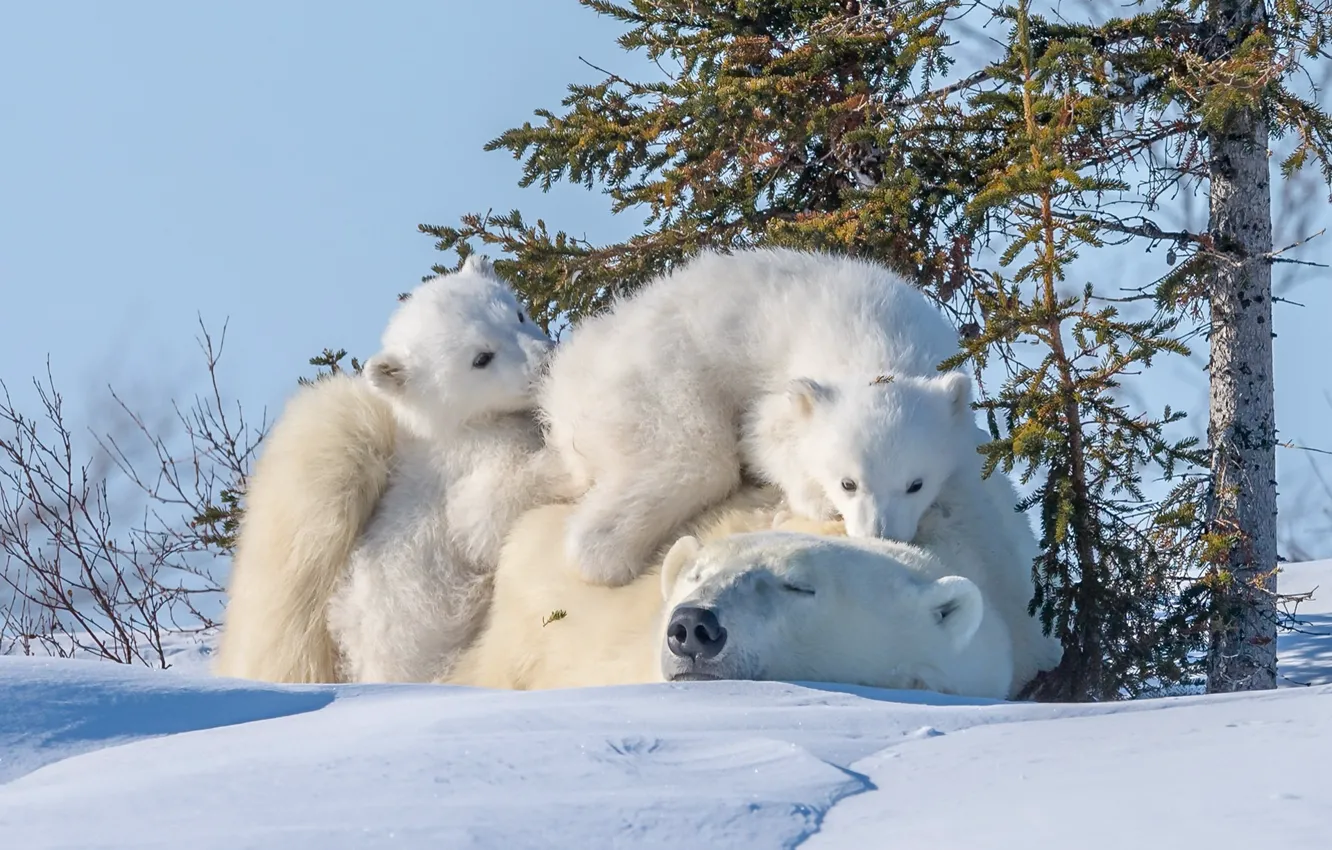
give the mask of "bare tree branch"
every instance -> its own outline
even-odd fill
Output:
[[[85,655],[156,667],[170,666],[164,640],[173,634],[200,632],[215,625],[209,608],[223,595],[214,566],[231,552],[245,483],[268,423],[250,426],[240,405],[226,403],[217,372],[225,341],[225,325],[216,342],[201,320],[199,342],[209,376],[207,389],[184,408],[174,402],[165,433],[153,428],[113,389],[109,389],[115,413],[128,424],[128,434],[92,433],[97,451],[81,456],[49,363],[44,377],[33,381],[39,414],[30,416],[19,409],[4,382],[0,381],[0,607],[0,654]],[[114,512],[109,483],[129,482],[141,505],[124,519]]]

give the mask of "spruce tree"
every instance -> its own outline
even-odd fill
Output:
[[[952,66],[945,29],[954,2],[823,0],[734,2],[578,0],[582,5],[627,25],[619,47],[644,54],[661,68],[679,69],[663,80],[631,81],[609,71],[601,83],[571,86],[560,111],[537,110],[538,121],[505,132],[486,147],[523,159],[522,185],[548,189],[559,180],[605,191],[614,212],[646,215],[644,231],[621,244],[599,246],[512,213],[466,215],[458,226],[422,226],[445,250],[489,246],[504,253],[497,265],[533,302],[534,316],[579,316],[601,307],[612,294],[632,289],[703,247],[737,248],[763,241],[847,250],[875,257],[916,278],[924,269],[928,283],[941,282],[967,251],[937,242],[942,221],[956,215],[977,184],[969,171],[975,156],[938,101],[913,95],[919,78],[930,82]]]
[[[1042,537],[1032,608],[1065,644],[1064,663],[1031,688],[1037,698],[1111,699],[1188,676],[1191,652],[1207,646],[1210,689],[1271,687],[1274,670],[1274,446],[1271,368],[1271,264],[1284,259],[1271,252],[1268,136],[1293,139],[1281,175],[1314,164],[1331,180],[1332,123],[1313,98],[1297,93],[1298,73],[1323,56],[1332,10],[1308,0],[1166,0],[1139,14],[1120,18],[1066,20],[1019,2],[990,11],[956,0],[579,0],[626,25],[619,47],[649,56],[664,76],[637,82],[606,71],[598,84],[571,86],[564,103],[489,143],[523,161],[522,185],[548,188],[562,180],[605,192],[615,212],[644,215],[643,232],[622,243],[599,246],[513,213],[464,216],[459,225],[421,228],[460,257],[483,246],[544,321],[586,315],[702,248],[778,244],[848,252],[882,261],[917,283],[956,317],[964,347],[947,366],[971,362],[982,379],[982,402],[994,441],[984,448],[989,468],[1016,472],[1031,484]],[[1123,383],[1161,357],[1183,354],[1199,329],[1210,347],[1212,398],[1207,447],[1168,435],[1183,413],[1168,408],[1152,416],[1124,401]],[[1164,249],[1160,279],[1129,289],[1116,275],[1070,281],[1079,255],[1126,250],[1125,244]],[[996,17],[1008,36],[985,65],[958,73],[955,28],[984,14]],[[1174,196],[1207,191],[1212,204],[1206,230],[1167,230],[1153,219]],[[1171,489],[1154,499],[1143,490],[1147,475],[1164,477]]]

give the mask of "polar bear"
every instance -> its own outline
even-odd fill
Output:
[[[925,546],[949,563],[965,561],[978,564],[981,572],[968,576],[978,583],[1007,622],[1013,642],[1015,694],[1039,673],[1055,669],[1063,658],[1063,647],[1058,635],[1046,634],[1039,617],[1026,613],[1035,594],[1033,567],[1042,550],[1026,515],[1018,511],[1019,495],[1010,477],[997,469],[988,478],[981,478],[978,466],[966,466],[956,475],[969,486],[946,488],[947,494],[925,514],[913,542]],[[990,441],[989,434],[977,427],[973,442],[976,447]]]
[[[962,576],[951,576],[952,565],[921,548],[891,541],[842,539],[843,523],[808,520],[781,509],[773,490],[743,490],[695,522],[660,560],[660,565],[626,585],[613,588],[586,582],[572,565],[560,558],[561,543],[574,508],[566,504],[535,508],[516,523],[500,559],[487,626],[442,682],[493,688],[537,689],[656,682],[669,678],[733,678],[831,681],[887,688],[926,688],[947,693],[1002,698],[1014,691],[1010,645],[1003,619],[990,610],[977,584]]]
[[[358,378],[341,372],[297,391],[265,438],[264,447],[250,476],[228,583],[224,620],[213,668],[218,675],[282,682],[337,682],[338,651],[326,623],[325,608],[353,547],[388,483],[393,462],[396,429],[391,409]]]
[[[452,654],[472,637],[488,598],[489,577],[508,527],[523,512],[547,499],[539,430],[533,415],[535,383],[553,346],[486,261],[472,255],[460,271],[431,279],[414,290],[393,314],[383,334],[382,347],[359,376],[335,375],[299,391],[274,427],[249,482],[215,672],[224,675],[289,682],[427,680],[447,668]]]
[[[1025,516],[1016,510],[1019,498],[1009,476],[997,471],[974,487],[951,488],[923,514],[912,542],[950,565],[951,569],[976,583],[985,595],[989,606],[1005,623],[1012,641],[1013,680],[1012,695],[1016,695],[1039,673],[1054,669],[1062,659],[1063,647],[1057,636],[1046,634],[1039,618],[1027,613],[1034,594],[1032,567],[1039,553],[1039,545]],[[841,533],[841,521],[826,521],[808,526],[825,534]],[[793,521],[788,512],[780,511],[773,522],[779,526]],[[989,437],[977,428],[977,446]]]
[[[566,540],[567,554],[592,582],[623,584],[642,572],[670,529],[737,489],[745,471],[784,488],[794,507],[804,514],[851,489],[865,509],[843,514],[853,537],[886,534],[910,540],[916,521],[944,484],[932,467],[904,479],[896,467],[932,456],[952,458],[974,420],[970,410],[970,378],[962,372],[939,375],[936,366],[958,350],[957,332],[923,295],[883,267],[856,259],[772,248],[725,255],[706,253],[580,324],[556,354],[538,395],[548,446],[562,461],[572,492],[582,494]],[[831,471],[822,466],[793,474],[789,464],[806,462],[809,454],[783,442],[780,411],[835,411],[875,449],[891,452],[882,462]]]
[[[946,563],[974,566],[963,574],[981,586],[992,606],[1003,617],[1014,640],[1014,680],[1025,684],[1038,673],[1055,668],[1062,657],[1062,645],[1027,611],[1034,594],[1032,567],[1040,549],[1026,517],[1016,511],[1018,496],[1009,477],[998,470],[984,478],[979,447],[991,438],[976,425],[970,409],[970,382],[958,374],[941,379],[885,377],[883,384],[830,387],[807,381],[787,396],[768,396],[751,410],[745,436],[784,491],[793,509],[808,517],[844,517],[848,530],[869,527],[873,536],[913,542],[941,556]],[[956,379],[966,381],[950,395],[935,394],[931,385]],[[888,482],[888,488],[865,488],[864,481]]]
[[[656,566],[627,585],[613,587],[586,582],[561,545],[574,507],[569,504],[551,504],[530,511],[515,523],[502,551],[494,577],[493,593],[486,625],[472,645],[459,658],[448,682],[494,688],[537,689],[661,680],[655,654],[627,650],[641,645],[641,636],[658,625],[663,601]],[[781,507],[780,494],[771,488],[745,488],[717,507],[706,511],[677,530],[707,540],[770,527]],[[784,517],[784,527],[800,527],[802,519]],[[595,640],[582,640],[594,628]]]
[[[869,381],[832,384],[802,378],[784,393],[767,394],[744,414],[742,444],[746,457],[755,458],[764,478],[782,488],[794,511],[813,518],[843,517],[850,535],[912,541],[924,514],[941,496],[960,486],[961,478],[980,480],[980,463],[973,436],[977,429],[971,407],[971,380],[965,373],[956,372],[935,378],[886,374]]]
[[[704,546],[694,537],[681,538],[663,562],[662,586],[667,598],[664,641],[658,636],[661,673],[667,680],[734,679],[824,681],[894,689],[918,689],[958,695],[1002,699],[1010,694],[1012,679],[1011,647],[1004,622],[990,607],[978,586],[966,577],[952,574],[947,563],[919,546],[872,538],[851,539],[787,531],[764,531],[727,537]]]

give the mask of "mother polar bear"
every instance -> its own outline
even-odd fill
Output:
[[[548,447],[557,457],[579,502],[566,523],[565,554],[592,583],[622,586],[646,570],[673,530],[737,490],[746,474],[778,487],[795,513],[811,519],[844,518],[848,535],[920,542],[922,536],[956,549],[958,557],[979,559],[981,587],[1006,622],[1014,642],[1015,682],[1057,665],[1061,648],[1026,611],[1033,594],[1031,567],[1038,548],[1009,481],[1000,475],[982,478],[969,376],[963,372],[939,373],[938,365],[958,351],[956,331],[922,294],[880,265],[844,257],[780,249],[703,254],[577,326],[570,340],[559,345],[537,395]]]

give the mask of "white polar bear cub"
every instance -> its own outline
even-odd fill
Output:
[[[512,519],[543,499],[537,456],[541,442],[533,415],[534,384],[552,345],[485,261],[471,256],[458,273],[437,277],[419,286],[393,315],[383,335],[382,347],[361,376],[337,375],[300,390],[276,423],[249,483],[216,670],[222,675],[292,682],[431,678],[470,635],[484,610],[488,577]]]
[[[462,274],[434,279],[414,292],[391,319],[383,335],[381,350],[364,367],[370,384],[391,405],[399,425],[394,474],[329,606],[329,625],[343,656],[347,678],[361,682],[426,682],[444,672],[479,629],[489,598],[491,577],[506,533],[521,513],[544,500],[540,434],[532,415],[535,385],[554,343],[531,320],[487,262],[470,259]]]
[[[706,253],[580,324],[556,354],[539,392],[540,412],[547,429],[547,444],[562,460],[573,491],[583,493],[566,541],[567,553],[591,581],[619,585],[639,575],[670,530],[736,489],[745,470],[782,487],[795,510],[811,516],[830,514],[830,506],[854,492],[856,503],[843,512],[852,536],[887,535],[909,540],[921,515],[936,498],[975,423],[970,410],[970,378],[961,372],[938,376],[937,365],[957,351],[957,333],[923,295],[883,267],[848,258],[786,250],[756,250],[727,255]],[[794,444],[789,411],[827,421],[819,438],[835,440],[854,433],[855,464],[830,465],[830,459]]]
[[[951,401],[910,387],[930,383],[930,379],[898,378],[889,387],[857,386],[835,390],[813,388],[806,403],[792,404],[781,398],[766,399],[751,413],[748,437],[755,445],[786,446],[784,452],[769,451],[765,468],[779,470],[772,478],[783,486],[793,510],[812,517],[844,516],[848,535],[859,524],[873,527],[873,536],[912,542],[937,554],[980,585],[994,610],[1005,619],[1014,645],[1014,682],[1021,684],[1058,665],[1064,651],[1058,638],[1044,633],[1040,620],[1027,612],[1034,593],[1032,566],[1040,550],[1026,517],[1016,511],[1018,496],[1009,477],[999,470],[984,479],[979,448],[990,436],[976,427],[968,406],[958,397]],[[897,481],[897,505],[885,511],[880,491],[861,486],[866,481]],[[932,424],[952,416],[957,428],[943,434],[931,431]],[[929,501],[911,501],[912,488],[930,492]]]

